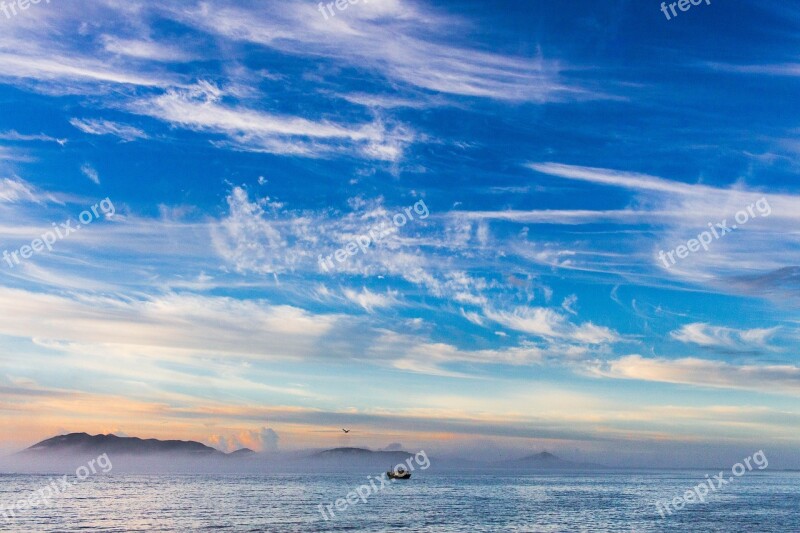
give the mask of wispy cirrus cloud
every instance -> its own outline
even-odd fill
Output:
[[[6,146],[0,146],[0,161],[6,161],[29,162],[33,160],[30,156],[25,155],[19,151]]]
[[[166,43],[143,39],[130,39],[122,38],[111,35],[103,34],[100,39],[105,50],[110,53],[134,58],[160,62],[173,62],[180,63],[194,60],[196,57],[189,53],[184,48]]]
[[[671,332],[671,337],[682,342],[712,348],[720,348],[736,350],[771,349],[768,341],[779,331],[779,327],[742,330],[719,326],[714,326],[707,323],[694,323],[684,325],[679,329]]]
[[[721,72],[725,72],[739,74],[749,74],[773,76],[784,77],[800,77],[800,63],[759,64],[742,64],[720,63],[707,63],[706,65],[713,70]]]
[[[345,289],[343,293],[346,299],[356,304],[371,313],[374,309],[387,308],[397,304],[398,302],[398,295],[397,291],[390,291],[386,293],[376,293],[364,287],[360,292],[352,289]]]
[[[717,361],[694,358],[671,359],[659,358],[645,358],[639,355],[630,355],[602,363],[596,363],[589,366],[588,370],[593,375],[609,378],[624,379],[691,385],[702,387],[739,389],[795,395],[800,394],[800,367],[792,365],[736,365]]]
[[[235,187],[227,199],[229,210],[228,214],[216,228],[212,228],[212,239],[218,253],[240,273],[253,272],[271,274],[281,273],[289,268],[288,243],[282,234],[278,224],[268,218],[262,202],[250,200],[248,192],[240,187]]]
[[[148,87],[163,87],[177,85],[175,78],[171,76],[138,73],[130,70],[109,68],[104,62],[78,57],[61,57],[24,55],[0,52],[0,79],[13,79],[18,78],[44,82],[108,82],[114,84]]]
[[[128,107],[132,112],[153,117],[188,129],[220,134],[226,137],[225,145],[242,150],[321,158],[337,153],[352,153],[371,159],[386,161],[397,161],[402,157],[404,146],[414,140],[414,134],[404,126],[389,127],[378,121],[370,123],[353,125],[336,123],[325,119],[313,120],[294,116],[274,114],[234,105],[222,103],[223,91],[211,83],[199,83],[191,88],[170,90],[164,94],[135,102]]]
[[[22,134],[14,130],[4,132],[0,132],[0,140],[18,141],[25,142],[35,141],[48,142],[53,142],[63,146],[67,144],[67,139],[57,138],[43,134]]]
[[[358,68],[375,70],[388,78],[412,87],[445,94],[512,101],[534,101],[538,102],[589,99],[603,96],[565,80],[561,75],[562,65],[539,54],[529,57],[519,57],[488,52],[475,48],[450,44],[444,35],[454,36],[469,27],[467,20],[430,9],[418,2],[381,1],[364,3],[330,20],[325,20],[316,10],[316,6],[290,3],[272,6],[263,15],[254,4],[239,5],[223,2],[201,4],[199,9],[173,10],[166,15],[208,32],[235,41],[245,41],[293,54],[327,57]]]
[[[0,324],[0,334],[28,337],[46,341],[68,342],[85,345],[111,344],[131,349],[180,350],[184,353],[214,353],[263,358],[296,358],[316,353],[314,340],[328,333],[342,317],[335,315],[313,315],[301,309],[284,305],[271,305],[263,301],[248,301],[192,295],[187,293],[147,297],[135,300],[100,296],[84,293],[57,295],[0,287],[0,302],[23,298],[26,303],[13,318]],[[45,322],[44,317],[57,315],[65,318],[57,324]]]
[[[798,243],[797,232],[800,228],[800,196],[782,193],[770,194],[748,188],[741,183],[728,187],[713,186],[701,183],[687,183],[641,173],[547,162],[527,164],[530,169],[547,176],[595,185],[613,187],[630,195],[627,207],[613,211],[603,210],[576,213],[556,211],[550,212],[509,213],[506,219],[554,224],[588,224],[613,223],[653,235],[648,241],[641,239],[631,243],[630,257],[642,257],[655,268],[663,269],[657,258],[658,250],[670,250],[721,222],[737,228],[734,235],[714,242],[710,250],[693,254],[668,270],[668,274],[678,280],[694,283],[718,283],[723,290],[730,290],[735,285],[723,281],[758,272],[765,276],[790,264],[800,263],[800,255],[793,252]],[[734,218],[743,214],[748,223],[736,225]],[[498,218],[505,215],[501,212],[481,216]],[[637,269],[636,263],[631,263],[627,270]],[[752,217],[746,210],[753,211]]]
[[[57,201],[53,195],[41,191],[28,182],[18,177],[6,178],[0,180],[0,202],[10,203],[27,202],[38,203],[53,202]]]
[[[99,185],[100,183],[99,173],[97,171],[91,164],[87,163],[81,166],[81,171],[88,179],[94,183]]]
[[[548,339],[563,340],[570,340],[583,344],[604,344],[618,342],[621,338],[618,333],[606,327],[596,325],[590,322],[578,325],[571,323],[566,315],[549,308],[520,307],[510,311],[500,311],[489,309],[484,309],[484,315],[489,319],[511,329]]]
[[[148,135],[141,129],[125,124],[102,119],[87,119],[71,118],[70,124],[81,131],[88,134],[95,135],[110,135],[118,137],[128,142],[140,139],[147,139]]]
[[[395,368],[417,373],[450,377],[467,378],[470,374],[451,369],[452,365],[467,363],[473,364],[523,366],[541,363],[547,355],[546,351],[534,345],[529,345],[505,348],[478,350],[465,350],[449,344],[389,331],[383,331],[366,353],[371,359],[387,361]]]
[[[678,194],[694,194],[704,191],[711,191],[715,188],[705,186],[686,184],[640,173],[607,169],[578,166],[549,162],[543,163],[528,163],[528,167],[543,174],[574,180],[632,189]]]

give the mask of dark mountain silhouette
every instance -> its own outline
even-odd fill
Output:
[[[238,456],[236,457],[243,456],[241,457],[251,456],[257,453],[253,450],[248,448],[243,448],[236,450],[226,455],[231,456]]]
[[[362,469],[366,471],[384,471],[395,466],[406,462],[409,458],[413,458],[414,454],[403,451],[376,451],[360,448],[345,447],[326,450],[315,453],[308,457],[308,462],[316,468],[323,470],[331,470],[336,471],[349,468]]]
[[[216,449],[194,441],[143,439],[132,437],[120,437],[112,434],[106,435],[90,435],[86,433],[73,433],[49,438],[34,445],[19,453],[26,455],[35,455],[39,456],[61,454],[73,455],[96,454],[135,455],[139,456],[172,454],[195,457],[203,457],[246,456],[255,452],[245,448],[229,454],[224,453]]]
[[[311,456],[312,459],[325,460],[331,459],[336,460],[369,459],[371,460],[376,459],[387,461],[404,461],[414,455],[410,453],[402,451],[374,451],[362,448],[344,447],[321,451],[316,453]]]
[[[502,461],[496,464],[503,468],[528,469],[534,470],[539,469],[551,469],[555,470],[562,469],[602,469],[607,467],[598,464],[582,463],[577,463],[563,459],[549,452],[545,451],[538,453],[511,460]]]
[[[512,462],[519,463],[549,464],[557,464],[565,462],[568,462],[547,451],[542,452],[526,456],[518,459],[512,460]]]

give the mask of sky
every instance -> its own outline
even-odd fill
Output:
[[[243,446],[270,452],[341,446],[396,447],[488,460],[541,451],[624,466],[728,465],[763,448],[774,467],[800,467],[800,368],[796,352],[800,343],[800,121],[796,112],[800,73],[800,8],[782,0],[705,2],[673,15],[654,0],[487,2],[373,0],[326,6],[310,1],[235,1],[45,0],[24,9],[8,0],[0,6],[0,412],[0,451],[10,453],[59,433],[79,432],[197,440],[228,451]]]

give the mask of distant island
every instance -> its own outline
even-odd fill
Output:
[[[317,452],[307,457],[306,461],[315,468],[326,471],[335,471],[340,469],[344,466],[361,468],[371,470],[386,470],[403,463],[415,455],[404,451],[373,451],[365,448],[341,447]]]
[[[603,469],[608,468],[603,465],[588,463],[577,463],[565,460],[551,453],[545,451],[517,459],[502,461],[497,465],[503,468],[530,469],[538,469],[542,470],[546,469],[561,470],[580,470]]]
[[[144,439],[133,437],[121,437],[111,434],[90,435],[86,433],[69,433],[71,434],[57,436],[44,440],[20,452],[23,455],[38,455],[61,454],[76,455],[81,454],[99,454],[106,453],[114,455],[160,455],[179,454],[183,456],[206,457],[237,457],[250,455],[256,452],[247,448],[243,448],[230,453],[226,453],[211,447],[195,441]]]
[[[228,453],[196,441],[147,439],[107,434],[70,433],[49,438],[33,445],[9,458],[18,458],[13,469],[24,463],[40,468],[58,466],[68,459],[94,457],[107,454],[119,465],[135,470],[143,467],[161,471],[175,468],[193,471],[207,469],[225,471],[255,472],[296,471],[331,471],[356,470],[368,472],[384,471],[415,457],[415,453],[399,450],[373,450],[356,447],[341,447],[332,449],[259,453],[245,447]],[[608,468],[602,465],[569,461],[545,451],[514,459],[487,458],[484,462],[443,457],[430,459],[430,464],[440,471],[511,471],[518,473],[558,470],[594,470]]]
[[[403,451],[373,451],[365,448],[343,447],[316,452],[311,456],[313,459],[324,460],[335,459],[335,460],[364,458],[385,460],[390,461],[404,461],[414,454]]]

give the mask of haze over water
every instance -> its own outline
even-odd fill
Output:
[[[706,472],[697,470],[584,473],[557,473],[519,476],[515,475],[434,473],[433,468],[352,506],[333,520],[324,521],[317,506],[344,497],[347,491],[365,482],[366,475],[345,474],[217,475],[115,475],[87,480],[63,498],[56,499],[52,507],[31,511],[11,524],[0,520],[0,531],[152,531],[179,532],[207,530],[289,532],[330,531],[486,532],[490,531],[620,533],[673,532],[701,533],[740,531],[782,533],[800,530],[800,473],[750,473],[738,480],[737,484],[709,498],[707,504],[695,505],[661,519],[653,503],[656,498],[670,498],[703,480]],[[20,475],[0,475],[0,502],[40,487],[48,476]]]

